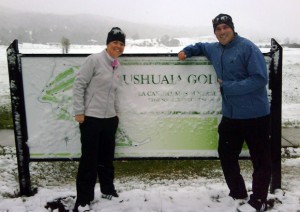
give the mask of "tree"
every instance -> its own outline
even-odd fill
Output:
[[[174,46],[172,47],[177,46],[181,45],[180,44],[180,41],[179,40],[174,38],[171,38],[167,35],[165,35],[161,38],[160,43],[161,43],[165,45],[166,46],[170,46],[168,47]]]
[[[63,37],[61,41],[62,48],[62,52],[63,54],[67,54],[69,51],[70,44],[70,40],[67,38]]]

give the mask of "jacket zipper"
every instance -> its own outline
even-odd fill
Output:
[[[112,75],[112,81],[111,79],[112,82],[108,92],[107,99],[107,103],[105,113],[105,117],[107,117],[107,113],[109,105],[109,103],[110,97],[109,99],[111,91],[111,90],[113,86],[114,82],[114,70],[113,68]]]
[[[221,61],[221,75],[223,81],[223,56],[225,49],[225,47],[222,48]],[[232,106],[230,106],[230,118],[232,118],[232,112],[233,114],[232,110]],[[223,94],[224,99],[227,99],[224,93]]]

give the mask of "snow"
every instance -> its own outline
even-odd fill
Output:
[[[213,170],[207,170],[210,172],[219,174],[213,174],[208,177],[192,174],[188,177],[177,177],[175,173],[166,173],[166,176],[152,179],[138,176],[120,177],[116,176],[115,185],[120,197],[112,200],[108,200],[100,198],[99,184],[96,184],[95,191],[95,199],[91,204],[93,211],[106,212],[113,212],[117,211],[124,212],[152,212],[156,211],[171,212],[194,212],[198,211],[209,212],[234,212],[240,203],[237,201],[232,201],[228,196],[228,189],[224,180],[221,176],[222,171],[218,167]],[[33,186],[38,186],[38,192],[33,196],[28,197],[24,196],[20,197],[16,196],[19,188],[17,177],[17,169],[15,151],[14,147],[0,147],[0,189],[0,211],[12,211],[21,212],[26,211],[37,212],[48,211],[45,207],[47,203],[59,198],[67,198],[66,205],[73,206],[75,199],[70,197],[76,196],[75,183],[75,177],[64,175],[56,170],[53,163],[45,162],[36,163],[32,161],[31,168],[31,176]],[[300,170],[300,153],[299,149],[289,148],[284,150],[292,156],[287,157],[287,154],[283,154],[282,169],[282,189],[277,189],[274,194],[269,194],[268,198],[270,202],[274,202],[274,207],[268,211],[286,212],[284,211],[295,212],[300,211],[300,182],[299,178]],[[242,172],[245,179],[247,188],[251,195],[251,168],[245,168]],[[68,162],[69,170],[74,170],[77,166],[76,162]]]
[[[99,184],[95,189],[95,199],[92,205],[94,211],[109,212],[121,211],[132,212],[139,211],[152,212],[156,211],[171,212],[184,212],[209,211],[218,212],[236,211],[238,203],[227,199],[228,189],[223,177],[219,175],[208,177],[197,175],[179,178],[174,176],[174,173],[166,173],[166,177],[147,179],[136,176],[126,177],[116,177],[115,184],[120,197],[111,201],[100,198]],[[59,173],[46,163],[31,163],[31,176],[33,186],[38,186],[38,192],[33,197],[18,196],[19,188],[17,173],[17,165],[14,147],[0,147],[0,211],[19,212],[27,211],[38,212],[47,211],[44,205],[58,198],[76,195],[75,178],[69,175],[66,179],[61,179]],[[289,148],[283,150],[284,159],[282,161],[282,190],[278,189],[274,194],[269,194],[268,198],[274,202],[274,207],[268,211],[286,212],[300,212],[300,148]],[[283,74],[283,125],[297,127],[300,122],[300,93],[299,84],[300,74],[299,70],[300,64],[299,59],[300,49],[284,49]],[[6,46],[0,46],[0,103],[7,103],[9,99],[9,88],[5,52]],[[124,53],[177,53],[183,46],[174,48],[161,46],[149,47],[137,46],[129,42]],[[60,47],[52,45],[22,44],[19,48],[21,53],[61,53]],[[105,46],[89,46],[73,45],[69,53],[91,53],[100,52]],[[251,193],[251,169],[243,169],[243,174],[250,195]],[[191,39],[181,39],[182,46],[195,42]],[[71,205],[75,202],[73,198],[69,198],[67,202]],[[222,173],[221,169],[216,168],[211,172]],[[211,41],[212,37],[207,37],[207,41]]]

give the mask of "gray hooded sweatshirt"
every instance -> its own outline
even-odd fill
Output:
[[[99,118],[110,118],[116,116],[119,112],[119,100],[118,93],[120,88],[121,82],[121,76],[120,72],[117,68],[113,69],[112,64],[114,59],[108,55],[105,49],[102,52],[88,56],[85,60],[80,69],[75,80],[73,88],[73,104],[74,114],[77,115],[83,114],[87,116]]]

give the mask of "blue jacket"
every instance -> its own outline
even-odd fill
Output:
[[[221,86],[222,94],[222,113],[224,117],[235,119],[247,119],[261,117],[270,114],[270,108],[267,93],[268,73],[264,57],[259,48],[250,41],[236,34],[234,40],[225,46],[221,45],[219,42],[211,43],[198,43],[188,46],[183,49],[187,57],[196,56],[206,56],[211,62],[216,72],[218,78],[223,81]]]

